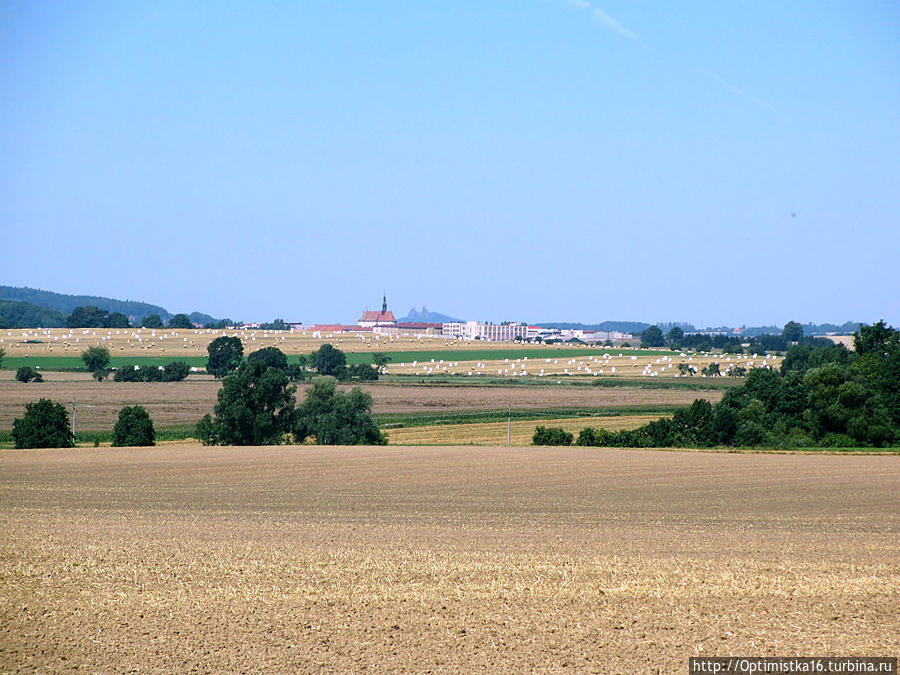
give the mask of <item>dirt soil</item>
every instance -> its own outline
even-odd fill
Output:
[[[191,376],[182,383],[158,383],[94,382],[88,374],[47,373],[47,382],[25,384],[12,380],[0,380],[0,429],[12,429],[13,419],[24,416],[26,403],[46,398],[63,403],[77,401],[77,426],[83,430],[112,429],[122,407],[128,405],[144,405],[156,426],[196,423],[204,414],[213,412],[220,382],[206,376]],[[373,411],[377,413],[452,410],[504,409],[509,405],[514,408],[571,407],[611,407],[641,405],[687,405],[697,398],[705,398],[714,403],[722,398],[722,391],[695,391],[655,389],[546,386],[540,387],[449,387],[445,386],[372,384],[362,386],[374,399]],[[297,391],[298,402],[304,398],[302,388]]]
[[[182,446],[150,449],[11,451],[0,453],[0,672],[282,673],[355,672],[510,672],[685,673],[688,657],[698,655],[896,655],[900,649],[900,460],[884,456],[729,454],[564,448],[209,448]]]

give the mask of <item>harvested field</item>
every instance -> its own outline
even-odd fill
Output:
[[[241,338],[245,353],[270,346],[278,347],[286,354],[309,354],[326,342],[348,353],[411,352],[410,359],[423,358],[422,351],[450,350],[454,353],[471,353],[479,359],[492,352],[523,352],[525,356],[536,351],[576,353],[590,350],[586,347],[571,346],[549,347],[521,346],[508,342],[467,341],[439,336],[385,336],[368,333],[315,334],[303,331],[226,330],[186,329],[73,329],[58,328],[54,329],[20,329],[0,331],[0,346],[6,350],[8,357],[64,356],[79,357],[81,352],[91,346],[107,347],[112,357],[125,356],[142,357],[155,356],[174,357],[207,356],[207,346],[213,340],[224,335]]]
[[[0,671],[7,672],[642,672],[684,673],[692,655],[896,655],[900,646],[900,570],[898,566],[900,465],[895,457],[725,454],[587,449],[393,448],[184,448],[5,452],[0,455]]]
[[[502,446],[507,444],[507,422],[490,422],[488,423],[444,424],[406,428],[389,429],[385,431],[390,445],[467,445]],[[652,421],[659,420],[660,415],[628,415],[605,417],[585,417],[514,421],[509,425],[510,445],[521,446],[530,445],[537,426],[560,427],[577,437],[579,432],[586,427],[602,428],[612,431],[637,428]]]
[[[204,414],[212,412],[221,383],[206,376],[191,375],[185,382],[161,383],[94,382],[86,373],[47,373],[47,382],[23,384],[10,379],[10,371],[4,371],[0,380],[0,429],[11,429],[14,418],[23,416],[26,404],[44,397],[63,403],[78,401],[78,428],[96,430],[111,429],[121,408],[126,405],[143,405],[156,425],[163,426],[197,422]],[[368,384],[360,387],[373,396],[375,413],[412,412],[427,410],[476,410],[480,409],[565,407],[612,407],[688,405],[696,398],[705,398],[714,403],[722,398],[722,391],[647,390],[624,388],[608,389],[596,387],[456,387],[412,385]],[[297,397],[301,401],[304,395],[298,388]]]

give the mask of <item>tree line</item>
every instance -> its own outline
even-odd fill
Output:
[[[730,354],[780,352],[786,352],[794,344],[802,342],[820,346],[831,345],[831,341],[825,338],[804,336],[804,327],[796,321],[789,321],[784,326],[781,334],[763,334],[748,338],[721,334],[711,335],[698,333],[686,334],[680,325],[673,326],[664,334],[658,326],[654,325],[649,327],[640,334],[641,346],[647,348],[667,347],[673,350],[687,350],[708,352],[718,350]]]
[[[350,380],[360,367],[346,365],[345,354],[329,345],[324,345],[308,359],[311,368],[326,376],[315,379],[302,404],[295,402],[296,380],[305,378],[307,364],[288,364],[285,355],[276,347],[266,347],[243,357],[240,339],[224,337],[209,344],[211,373],[222,380],[213,414],[207,414],[196,425],[195,436],[205,445],[268,445],[303,442],[313,437],[318,444],[383,444],[387,442],[371,415],[372,397],[357,387],[348,392],[337,390],[337,379]],[[27,404],[25,417],[14,421],[13,438],[16,448],[73,447],[74,440],[65,406],[47,399]],[[113,445],[154,445],[155,434],[149,414],[142,406],[126,406],[120,412],[114,433]],[[83,355],[86,366],[96,373],[108,372],[109,354],[104,347],[90,347]],[[154,373],[151,378],[165,378],[170,368],[132,367],[117,371],[130,381],[142,377],[141,372]],[[360,366],[371,372],[377,379],[377,370],[370,366]]]
[[[672,418],[663,418],[636,429],[616,432],[588,427],[581,431],[575,443],[585,446],[626,447],[762,447],[785,448],[823,447],[885,447],[900,443],[900,332],[880,322],[871,326],[862,325],[854,337],[855,351],[851,352],[842,345],[799,341],[788,350],[780,370],[756,368],[750,370],[743,385],[729,390],[717,405],[698,398],[689,408],[677,411]],[[544,429],[532,439],[535,444],[571,444],[557,431]]]

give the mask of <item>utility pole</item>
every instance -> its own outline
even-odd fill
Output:
[[[511,444],[511,404],[508,403],[508,414],[507,437],[507,446],[509,447]]]
[[[73,409],[72,430],[73,443],[75,442],[77,426],[77,402],[73,399],[71,403]]]

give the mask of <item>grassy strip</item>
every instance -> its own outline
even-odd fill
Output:
[[[532,409],[455,411],[411,413],[385,413],[373,415],[376,421],[382,429],[445,425],[472,424],[491,422],[505,422],[509,418],[518,421],[582,417],[587,418],[656,414],[663,416],[671,415],[682,406],[647,406],[631,406],[595,408],[571,407],[539,408]]]
[[[6,357],[3,361],[3,368],[15,370],[23,366],[30,366],[49,371],[88,372],[80,357],[60,356],[35,356],[33,357]],[[191,367],[206,368],[207,357],[196,357],[173,355],[171,356],[162,356],[144,357],[136,356],[128,357],[112,356],[109,363],[113,367],[121,367],[126,365],[151,366],[164,366],[174,361],[184,361]]]

